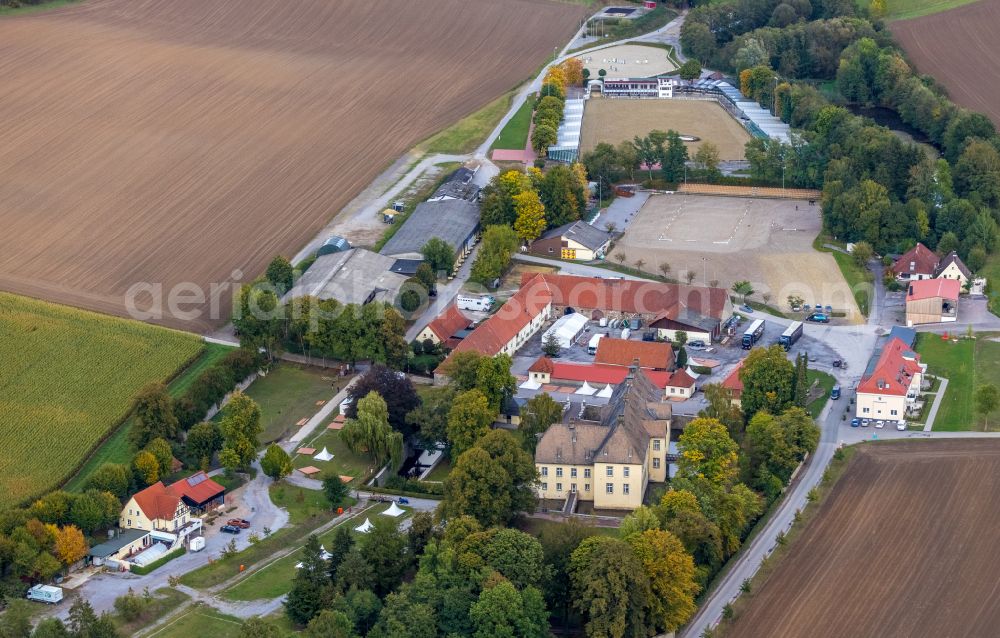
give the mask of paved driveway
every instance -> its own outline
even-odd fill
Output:
[[[616,197],[607,208],[592,224],[601,230],[606,230],[609,223],[614,223],[616,233],[622,233],[650,196],[649,192],[638,192],[632,197]]]

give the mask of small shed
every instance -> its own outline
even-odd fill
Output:
[[[96,545],[89,550],[87,560],[94,565],[99,566],[110,560],[120,560],[146,548],[150,545],[150,531],[135,529],[125,529],[119,531],[114,537],[103,543]]]
[[[318,250],[317,255],[318,256],[349,250],[351,246],[345,238],[337,235],[333,235],[328,238]]]

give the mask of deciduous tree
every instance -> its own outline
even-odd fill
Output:
[[[231,397],[229,402],[223,410],[219,426],[224,440],[220,461],[228,470],[246,470],[254,460],[259,446],[259,436],[263,429],[260,422],[260,408],[253,399],[237,390]]]
[[[396,467],[402,461],[403,441],[402,434],[392,429],[388,421],[388,412],[386,403],[377,392],[373,391],[358,401],[356,418],[347,420],[341,432],[341,436],[344,442],[352,452],[367,455],[378,467],[389,461]]]
[[[696,609],[694,597],[700,589],[695,580],[695,569],[693,560],[678,538],[668,531],[648,530],[625,537],[642,566],[650,586],[648,610],[651,624],[661,631],[673,632],[688,621]]]
[[[451,273],[454,267],[455,255],[455,250],[445,241],[437,237],[432,237],[422,247],[421,252],[428,265],[432,268],[434,272],[442,272]]]
[[[698,417],[689,423],[678,440],[678,448],[679,454],[677,476],[684,478],[704,477],[714,485],[726,486],[732,483],[736,476],[737,451],[738,447],[729,435],[726,427],[716,420]]]
[[[537,193],[531,189],[514,196],[516,219],[514,229],[520,239],[529,243],[537,239],[546,228],[545,209]]]
[[[492,409],[486,396],[478,389],[474,388],[456,396],[448,415],[447,427],[448,441],[451,446],[451,454],[456,458],[474,445],[483,436],[487,433],[496,416],[497,412]]]
[[[793,388],[795,373],[793,364],[787,359],[784,349],[779,345],[773,345],[766,348],[754,348],[745,360],[739,374],[744,387],[741,396],[741,408],[748,419],[762,409],[778,415],[793,403]]]
[[[288,476],[293,470],[292,462],[289,456],[279,445],[272,443],[267,449],[261,460],[261,466],[264,474],[276,481]]]
[[[172,401],[164,384],[156,383],[147,386],[141,390],[135,401],[134,409],[136,417],[136,421],[130,432],[130,440],[136,448],[142,449],[152,440],[156,438],[172,439],[176,436],[178,428],[178,422],[173,410]]]
[[[294,271],[293,267],[288,259],[280,255],[278,255],[271,261],[266,270],[265,276],[267,280],[275,289],[279,294],[283,294],[292,288],[294,280]]]
[[[518,427],[521,437],[523,447],[529,452],[533,453],[538,441],[538,435],[542,434],[553,424],[561,420],[563,411],[563,405],[555,400],[545,391],[529,399],[521,410],[521,421]]]
[[[647,611],[651,596],[650,583],[642,564],[628,544],[620,540],[602,536],[593,536],[582,541],[570,558],[569,574],[574,597],[573,606],[585,621],[584,629],[588,637],[599,638],[618,638],[646,636],[651,628]]]

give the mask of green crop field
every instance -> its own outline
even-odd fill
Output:
[[[887,0],[888,11],[885,20],[890,21],[910,19],[942,12],[968,4],[977,0]],[[858,6],[868,7],[871,3],[865,0],[855,0]]]
[[[13,505],[54,488],[76,471],[98,443],[116,428],[129,413],[133,397],[146,383],[168,380],[203,350],[203,344],[196,336],[140,323],[68,308],[0,292],[0,448],[0,508]]]

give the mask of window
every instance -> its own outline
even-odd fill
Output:
[[[863,409],[863,413],[868,413],[870,412],[870,408],[868,407],[864,407]]]
[[[558,477],[562,477],[563,475],[563,468],[561,467],[557,467],[555,472],[555,476]]]
[[[576,483],[572,483],[571,486],[571,490],[570,488],[571,493],[576,493],[577,491],[577,485]]]
[[[546,491],[548,490],[548,486],[547,483],[543,482],[542,484],[541,482],[541,487],[542,491]]]
[[[660,458],[654,456],[653,461],[653,468],[656,469],[660,468]]]
[[[570,473],[571,478],[576,478],[577,476],[577,468],[573,467],[575,468],[571,468]]]
[[[653,447],[654,451],[660,451],[661,449],[661,441],[658,439],[654,439],[653,443]]]
[[[628,483],[623,484],[623,494],[627,496],[630,492],[630,487]]]
[[[548,476],[548,468],[545,466],[544,465],[541,469],[541,476]]]
[[[897,415],[898,411],[894,409],[893,408],[890,412],[890,414],[894,416]]]
[[[624,467],[623,470],[624,477],[627,478],[630,476],[630,468],[628,467]]]
[[[614,492],[614,487],[613,483],[606,483],[606,493],[609,494],[613,494]]]
[[[613,466],[607,466],[606,471],[606,476],[609,477],[613,477],[614,475],[614,470]]]
[[[556,491],[558,492],[562,492],[562,483],[560,482],[561,483],[556,483]]]
[[[128,519],[127,524],[128,527],[130,527],[132,526],[132,522],[131,519]]]
[[[590,468],[585,468],[584,471],[584,478],[590,478],[591,476],[591,472]]]
[[[590,485],[591,484],[588,483],[584,484],[584,490],[585,492],[589,492],[590,490]]]

